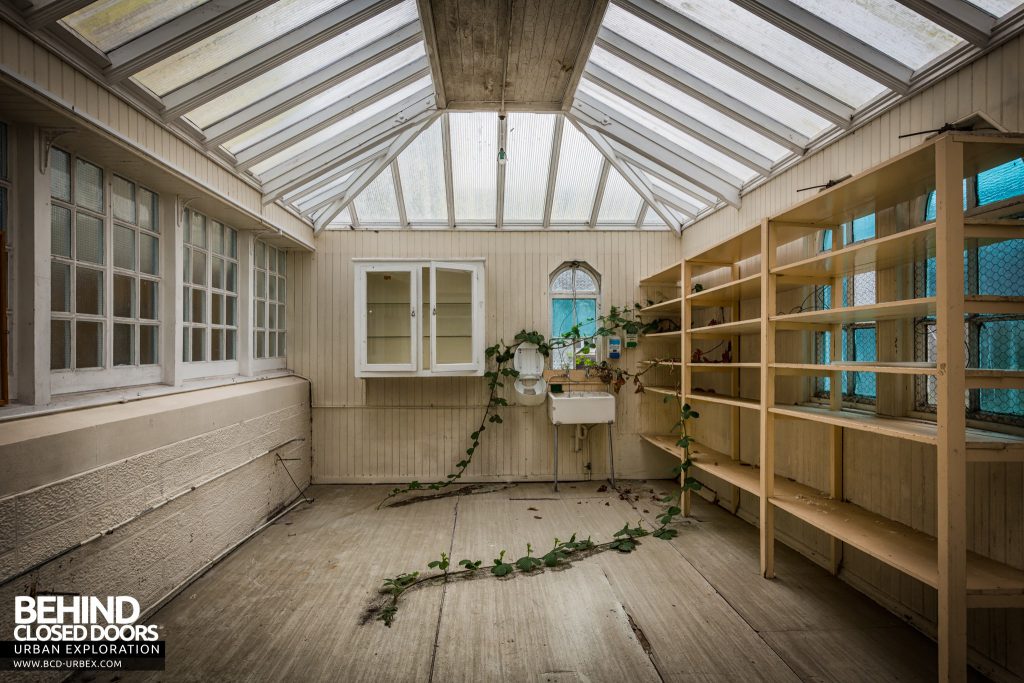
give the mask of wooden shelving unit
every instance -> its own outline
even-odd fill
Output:
[[[965,369],[965,314],[1022,314],[1024,297],[965,296],[963,257],[966,239],[985,244],[1024,237],[1024,220],[974,219],[964,216],[962,196],[963,179],[1023,155],[1024,137],[951,132],[935,137],[881,165],[856,175],[684,261],[681,270],[682,369],[679,389],[647,387],[649,392],[684,396],[689,403],[724,406],[728,422],[707,425],[703,414],[698,428],[732,433],[732,452],[716,452],[699,443],[690,451],[696,470],[758,498],[761,570],[766,579],[774,576],[775,510],[779,510],[831,536],[831,570],[840,571],[844,543],[934,588],[938,594],[939,678],[963,680],[967,665],[967,612],[969,608],[1024,608],[1024,570],[967,551],[967,462],[1024,462],[1024,436],[968,427],[963,403],[965,389],[1024,389],[1024,371]],[[929,535],[845,500],[843,486],[844,431],[865,432],[934,448],[937,470],[937,536]],[[909,329],[911,320],[933,317],[936,337],[934,363],[907,360],[907,351],[879,351],[878,362],[842,361],[840,342],[844,325],[863,323]],[[799,421],[828,430],[827,450],[820,454],[829,474],[829,491],[822,492],[780,476],[775,467],[777,421]],[[842,306],[842,280],[870,271],[891,279],[927,258],[935,258],[936,296],[920,298],[898,298],[909,291],[905,285],[889,285],[880,304]],[[916,201],[935,190],[936,219],[918,226],[888,225],[875,238],[844,245],[842,226],[864,215]],[[776,358],[780,334],[829,332],[829,363],[781,362]],[[910,387],[915,375],[931,377],[937,397],[935,420],[920,419],[896,399],[881,400],[884,387]],[[859,410],[842,401],[841,375],[848,372],[876,374],[880,397],[878,410]],[[777,379],[792,387],[816,377],[830,377],[831,396],[823,402],[806,400],[793,405],[777,401]],[[832,298],[824,310],[780,311],[779,293],[828,284]],[[758,467],[740,463],[738,449],[740,411],[758,413]],[[691,363],[694,347],[731,339],[734,352],[728,363]],[[694,376],[709,377],[726,372],[730,391],[706,391],[694,386]],[[740,396],[740,378],[754,369],[760,374],[760,396],[754,399]],[[650,434],[644,440],[682,459],[675,436]],[[759,359],[740,358],[740,338],[758,337]],[[820,245],[823,231],[831,231],[832,250],[807,256],[809,239]],[[759,318],[740,318],[740,301],[759,301]],[[725,308],[729,314],[708,326],[700,309]],[[751,272],[752,260],[760,256],[759,272]],[[711,283],[694,292],[694,281]]]

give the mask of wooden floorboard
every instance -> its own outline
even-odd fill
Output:
[[[528,541],[542,555],[554,540],[576,532],[602,542],[625,523],[652,522],[660,505],[653,500],[667,483],[621,482],[625,497],[597,482],[572,482],[556,494],[549,484],[532,483],[421,502],[379,511],[373,509],[387,487],[322,485],[309,489],[316,502],[296,509],[238,549],[147,621],[159,624],[169,652],[166,672],[124,672],[88,680],[135,680],[556,681],[858,681],[935,679],[935,644],[818,566],[781,545],[777,551],[777,579],[768,582],[758,575],[757,530],[718,507],[695,498],[693,519],[679,524],[679,536],[668,543],[648,536],[634,554],[607,553],[581,560],[568,569],[502,580],[488,578],[422,589],[406,596],[391,630],[376,622],[360,624],[361,613],[385,577],[412,570],[427,571],[426,563],[451,547],[453,564],[464,557],[490,562],[504,548],[511,560],[523,554]]]

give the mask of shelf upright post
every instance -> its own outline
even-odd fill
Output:
[[[774,511],[771,499],[774,493],[774,453],[775,449],[774,416],[769,412],[775,401],[775,371],[772,365],[775,361],[775,323],[770,320],[776,311],[776,275],[770,273],[775,264],[776,246],[776,237],[767,218],[761,223],[761,286],[760,309],[761,325],[760,348],[760,390],[761,400],[759,417],[760,469],[759,519],[760,525],[760,570],[765,578],[774,578]]]
[[[843,447],[844,431],[842,427],[834,425],[830,427],[829,452],[830,496],[834,499],[843,501]],[[830,374],[829,408],[833,411],[842,410],[842,372],[836,371]],[[829,358],[832,363],[842,359],[842,324],[836,323],[830,327],[829,344]],[[837,575],[842,561],[842,542],[831,536],[830,541],[830,570],[833,575]],[[842,287],[843,277],[832,278],[830,290],[830,306],[833,310],[842,306]],[[832,242],[831,251],[837,251],[843,247],[844,231],[842,224],[831,228]]]
[[[687,395],[691,392],[691,386],[692,376],[690,362],[692,345],[691,337],[687,332],[692,326],[692,303],[688,297],[692,284],[693,267],[689,260],[684,260],[682,264],[681,285],[681,332],[680,336],[681,350],[679,378],[680,404],[685,403]],[[689,516],[691,511],[691,492],[687,489],[682,496],[682,510],[684,516]],[[685,477],[687,473],[683,472],[681,477]],[[680,485],[684,482],[681,478]]]
[[[964,218],[962,200],[962,183],[964,175],[964,145],[946,134],[935,141],[936,185],[936,221],[937,439],[937,504],[939,681],[964,681],[966,677],[967,655],[966,543],[966,420],[963,400],[965,387],[963,247],[964,243]]]
[[[729,409],[730,421],[730,436],[731,458],[737,461],[741,460],[740,429],[740,408],[732,405]],[[742,372],[738,370],[730,374],[730,396],[740,398]],[[741,309],[740,291],[738,289],[736,296],[729,308],[730,316],[730,321],[736,321],[740,319]],[[732,485],[730,489],[730,510],[734,515],[738,511],[741,493],[739,487]],[[728,338],[734,345],[733,352],[735,362],[742,362],[741,351],[741,336],[736,334]],[[730,276],[733,281],[740,279],[740,268],[735,262],[730,269]]]

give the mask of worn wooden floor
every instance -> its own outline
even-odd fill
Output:
[[[582,560],[566,570],[507,580],[484,579],[428,588],[404,597],[395,625],[389,629],[377,622],[360,625],[360,614],[384,577],[421,569],[443,551],[488,562],[504,547],[513,556],[521,555],[527,541],[546,550],[555,536],[565,539],[574,531],[603,542],[626,522],[652,521],[657,507],[643,482],[620,482],[620,487],[645,492],[637,503],[624,502],[613,492],[598,492],[598,483],[564,484],[559,495],[543,484],[522,484],[496,491],[434,500],[378,511],[373,508],[387,488],[364,486],[320,486],[309,489],[316,503],[300,507],[250,541],[186,589],[150,620],[160,625],[168,647],[167,671],[126,673],[99,680],[404,681],[927,681],[935,679],[934,644],[852,589],[784,546],[777,549],[777,580],[759,578],[756,529],[697,498],[692,519],[679,525],[680,535],[670,543],[648,537],[633,555],[606,553]]]

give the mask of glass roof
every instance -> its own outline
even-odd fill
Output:
[[[313,221],[315,227],[504,228],[680,229],[722,205],[738,206],[745,192],[847,129],[943,76],[942,57],[956,50],[979,50],[977,32],[990,31],[983,19],[939,17],[926,4],[892,0],[784,0],[754,4],[747,0],[615,0],[609,3],[595,42],[565,113],[514,113],[438,111],[416,0],[261,0],[221,3],[230,17],[205,0],[97,0],[58,20],[67,30],[59,35],[108,56],[110,81],[128,80],[151,95],[154,111],[262,186],[265,201],[278,201]],[[967,0],[1004,29],[1018,16],[1023,0]]]

